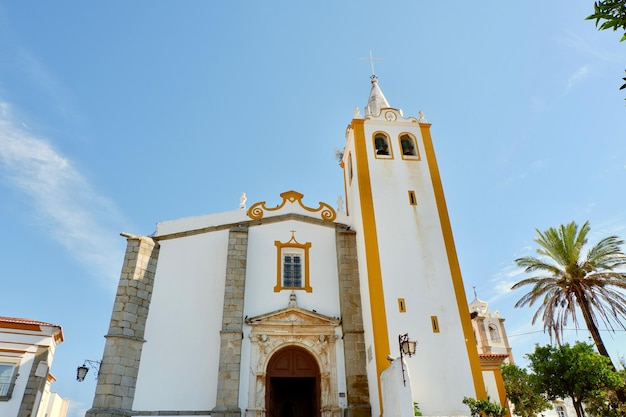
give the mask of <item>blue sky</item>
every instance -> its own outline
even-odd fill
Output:
[[[626,63],[626,46],[614,32],[599,32],[584,17],[591,13],[593,1],[459,2],[398,1],[388,4],[373,1],[303,2],[110,1],[97,3],[74,1],[45,2],[0,0],[0,244],[3,296],[0,315],[28,317],[63,325],[66,339],[57,352],[52,370],[58,380],[53,389],[72,401],[71,417],[80,416],[91,404],[96,381],[75,382],[75,369],[83,360],[100,358],[126,242],[118,233],[152,234],[158,221],[237,209],[241,192],[246,192],[249,204],[258,201],[279,202],[279,193],[295,188],[313,206],[320,200],[333,204],[343,191],[342,174],[333,155],[342,145],[355,105],[363,109],[369,92],[370,64],[360,59],[373,50],[379,83],[391,105],[414,117],[421,109],[429,119],[468,297],[473,289],[504,317],[517,361],[546,339],[538,326],[529,326],[534,309],[512,309],[521,292],[511,294],[509,287],[524,276],[512,260],[534,252],[533,231],[572,221],[591,221],[593,242],[612,233],[626,238],[626,93],[618,90]],[[625,331],[605,338],[612,354],[626,355]],[[587,340],[586,332],[567,331],[570,340]]]

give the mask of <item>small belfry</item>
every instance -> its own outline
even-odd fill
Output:
[[[492,397],[496,397],[501,404],[507,404],[506,394],[504,388],[504,383],[501,371],[501,367],[503,363],[513,363],[512,350],[508,342],[508,338],[504,324],[505,319],[501,316],[497,310],[492,312],[488,307],[488,303],[478,297],[474,288],[474,299],[469,305],[474,333],[487,393]]]
[[[108,331],[94,401],[87,417],[170,416],[257,417],[365,417],[395,414],[383,407],[402,397],[404,409],[417,402],[424,416],[469,416],[469,411],[461,402],[464,396],[484,398],[486,389],[430,132],[430,125],[422,115],[406,118],[401,110],[390,105],[373,74],[368,99],[362,114],[357,108],[348,128],[341,163],[344,175],[345,197],[338,199],[336,209],[326,202],[310,203],[299,191],[285,191],[271,205],[262,200],[247,205],[248,194],[241,194],[236,210],[157,223],[151,236],[122,235],[127,238],[127,249]]]

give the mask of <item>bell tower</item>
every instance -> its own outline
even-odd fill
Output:
[[[402,111],[390,105],[379,86],[377,77],[372,75],[370,94],[362,117],[358,108],[346,132],[346,144],[342,160],[346,198],[346,206],[351,228],[356,231],[364,320],[368,378],[371,382],[372,416],[381,414],[380,373],[389,366],[388,355],[399,357],[398,336],[406,333],[418,342],[416,355],[407,360],[411,381],[413,401],[417,402],[424,415],[465,415],[469,411],[461,402],[464,396],[484,398],[485,390],[462,279],[430,131],[431,126],[420,111],[418,117],[405,117]]]

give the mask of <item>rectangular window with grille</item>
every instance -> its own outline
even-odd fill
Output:
[[[283,260],[283,287],[289,287],[302,288],[302,259],[300,255],[296,254],[285,254]]]
[[[0,400],[7,400],[11,397],[15,380],[15,371],[16,365],[14,364],[0,363]]]

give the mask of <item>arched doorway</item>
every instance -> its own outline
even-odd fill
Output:
[[[266,403],[267,417],[320,417],[320,373],[318,365],[314,357],[304,349],[296,346],[290,346],[280,350],[273,355],[268,364],[266,375]]]

